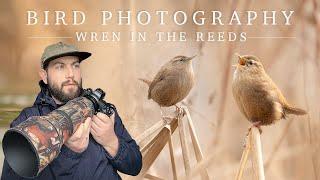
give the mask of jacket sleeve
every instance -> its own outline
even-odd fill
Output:
[[[132,139],[132,138],[124,126],[121,119],[119,115],[116,110],[115,115],[115,132],[118,138],[119,142],[119,146],[117,154],[113,157],[106,151],[106,156],[109,160],[113,166],[115,168],[119,171],[126,174],[135,176],[138,175],[142,167],[142,156],[139,147],[136,143],[134,139]]]

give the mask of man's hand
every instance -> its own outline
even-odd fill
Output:
[[[92,123],[90,131],[93,137],[99,144],[103,146],[106,151],[113,157],[116,155],[119,147],[119,142],[114,130],[114,120],[115,122],[114,114],[109,118],[108,116],[102,113],[97,113],[97,115],[92,117]]]
[[[84,152],[87,148],[88,147],[90,130],[91,122],[92,122],[91,117],[88,117],[85,121],[84,123],[81,123],[76,131],[68,140],[65,144],[68,148],[75,152],[80,153]]]

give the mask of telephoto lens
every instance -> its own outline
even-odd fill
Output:
[[[59,155],[62,146],[77,129],[80,124],[88,117],[91,117],[98,112],[104,113],[110,117],[115,111],[114,105],[106,102],[103,99],[105,95],[104,91],[100,89],[93,91],[90,89],[85,89],[82,96],[69,101],[64,105],[45,116],[33,116],[16,126],[8,130],[5,134],[2,142],[2,146],[5,157],[10,167],[19,175],[23,177],[35,177],[51,162]]]

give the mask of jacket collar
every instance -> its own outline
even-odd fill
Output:
[[[36,99],[34,103],[34,105],[48,105],[54,107],[52,108],[57,108],[58,106],[55,102],[53,98],[52,98],[50,93],[48,89],[48,85],[46,84],[41,80],[40,82],[39,80],[39,85],[41,90],[38,94]]]

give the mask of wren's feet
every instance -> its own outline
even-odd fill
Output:
[[[251,124],[253,125],[248,128],[248,132],[247,133],[244,141],[243,142],[243,146],[245,149],[246,145],[246,138],[249,138],[249,134],[252,129],[253,126],[258,128],[261,135],[262,131],[262,130],[260,126],[261,126],[261,121],[258,121]]]
[[[184,109],[176,105],[175,106],[176,108],[175,115],[176,113],[175,117],[167,116],[165,116],[163,112],[161,106],[160,109],[161,117],[168,125],[172,120],[172,119],[176,118],[180,119],[181,118],[185,115],[185,113]]]
[[[165,116],[163,112],[162,107],[160,107],[160,111],[161,117],[163,120],[164,122],[165,120],[166,124],[168,124],[170,120],[171,119],[173,118],[169,116]]]
[[[257,121],[251,124],[253,125],[249,127],[248,130],[247,137],[249,134],[249,133],[251,130],[253,126],[259,129],[260,134],[262,134],[261,124],[262,126],[261,121]]]
[[[173,105],[177,108],[176,109],[177,116],[176,116],[178,119],[183,117],[185,114],[184,109],[176,105]]]
[[[248,131],[246,136],[245,137],[245,138],[242,143],[243,148],[246,148],[247,144],[247,138],[251,138],[247,135],[249,135],[249,131]]]

